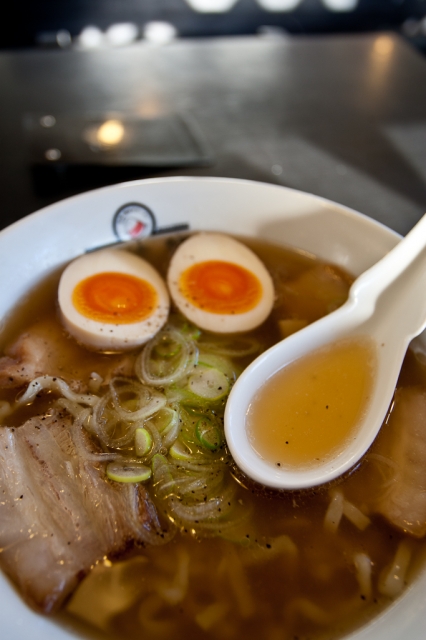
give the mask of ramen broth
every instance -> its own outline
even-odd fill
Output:
[[[246,427],[251,445],[261,458],[272,464],[287,468],[311,468],[329,461],[332,455],[338,456],[356,435],[359,422],[365,414],[371,392],[375,367],[375,355],[374,344],[366,339],[339,340],[302,357],[283,368],[266,381],[255,394],[246,416]]]
[[[300,492],[265,490],[245,478],[233,464],[227,463],[225,481],[232,489],[236,515],[229,526],[218,525],[213,531],[200,530],[195,520],[192,526],[182,526],[171,541],[162,546],[144,546],[132,549],[118,558],[104,558],[81,583],[57,621],[89,637],[94,629],[106,637],[187,640],[191,638],[294,640],[337,638],[367,621],[392,601],[389,590],[382,588],[384,577],[399,553],[410,560],[402,580],[405,584],[418,568],[423,543],[406,535],[375,514],[371,495],[385,491],[389,466],[382,460],[380,436],[357,469],[332,485]],[[298,252],[250,239],[245,241],[261,258],[273,276],[277,298],[272,314],[264,325],[250,334],[265,349],[292,330],[311,322],[341,305],[346,298],[353,278],[339,268]],[[79,346],[65,334],[59,323],[56,306],[56,293],[59,274],[55,274],[27,297],[11,316],[2,333],[2,344],[5,348],[29,325],[55,341],[54,375],[75,378],[78,374],[85,383],[93,370],[103,375],[112,357],[119,361],[121,356],[96,354]],[[144,244],[141,252],[163,275],[177,241],[172,239],[155,239]],[[426,367],[414,353],[410,353],[402,367],[401,385],[426,389]],[[5,419],[4,424],[18,426],[34,412],[42,413],[53,400],[50,394]],[[3,390],[0,399],[11,401],[17,391]],[[241,359],[245,367],[253,356]],[[157,500],[157,507],[161,513],[162,502]]]

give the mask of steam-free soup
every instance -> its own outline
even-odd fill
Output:
[[[12,438],[32,416],[54,411],[81,435],[77,450],[91,460],[109,487],[133,487],[122,474],[145,466],[153,470],[150,478],[141,481],[151,510],[146,540],[101,558],[64,604],[59,621],[90,637],[94,629],[107,637],[165,639],[228,639],[302,640],[339,637],[373,617],[399,595],[420,566],[426,522],[423,506],[416,498],[422,491],[421,452],[425,450],[426,382],[425,356],[420,348],[408,354],[402,372],[395,407],[375,444],[355,471],[331,485],[301,492],[266,490],[252,483],[233,465],[223,439],[222,419],[226,393],[219,390],[200,407],[177,385],[165,383],[167,401],[160,412],[138,422],[138,428],[149,433],[127,440],[126,427],[114,412],[114,397],[128,413],[140,411],[135,390],[140,383],[134,372],[146,366],[155,378],[167,377],[185,346],[177,346],[182,337],[197,347],[206,368],[214,369],[222,382],[232,387],[232,380],[260,352],[279,339],[339,307],[346,299],[352,277],[340,269],[295,251],[247,239],[273,277],[276,295],[273,311],[262,327],[241,336],[217,336],[198,329],[174,313],[168,335],[124,356],[97,354],[79,345],[61,328],[56,307],[57,274],[41,285],[10,318],[2,334],[2,346],[11,362],[18,356],[12,347],[23,333],[33,335],[44,346],[49,386],[30,389],[26,402],[15,405],[16,395],[21,399],[27,384],[1,389],[2,426]],[[164,274],[178,239],[148,241],[138,250]],[[58,385],[61,378],[76,395],[103,397],[93,414],[83,402]],[[180,416],[179,436],[173,440],[174,412]],[[89,449],[88,438],[103,445]],[[25,502],[25,494],[17,497],[19,509]],[[0,562],[12,575],[1,551]],[[45,566],[45,576],[53,569]]]
[[[246,418],[246,428],[252,447],[263,459],[272,464],[294,469],[311,468],[323,463],[340,454],[352,438],[356,437],[357,428],[367,408],[372,389],[375,364],[375,344],[365,337],[337,341],[299,359],[283,368],[262,384],[251,402]]]

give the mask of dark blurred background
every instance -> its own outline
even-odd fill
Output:
[[[311,192],[357,209],[405,233],[426,209],[426,0],[5,0],[0,21],[0,228],[57,200],[98,187],[136,179],[179,175],[214,176],[259,180]]]
[[[256,34],[263,31],[303,35],[314,34],[392,31],[400,34],[426,55],[426,0],[15,0],[4,4],[0,28],[0,48],[5,49],[79,46],[85,48],[122,45],[143,39],[162,41],[178,37],[188,38],[233,35]]]

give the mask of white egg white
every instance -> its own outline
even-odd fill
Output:
[[[248,331],[260,325],[270,314],[274,301],[274,288],[271,276],[262,262],[247,246],[225,234],[204,232],[191,236],[180,245],[174,254],[170,263],[167,278],[170,295],[178,308],[187,318],[199,327],[212,332],[223,333],[236,333]],[[259,280],[262,290],[261,297],[256,306],[246,312],[229,314],[215,313],[203,310],[192,303],[183,293],[179,283],[181,274],[197,263],[217,260],[232,263],[244,268],[253,274]]]
[[[165,323],[168,317],[170,303],[166,285],[159,273],[147,262],[138,256],[123,250],[108,249],[95,252],[81,256],[68,265],[61,276],[58,293],[58,299],[62,322],[67,331],[79,342],[93,349],[104,351],[120,351],[127,350],[145,343],[155,335]],[[135,276],[148,282],[156,291],[158,297],[156,307],[148,317],[138,322],[119,324],[99,322],[86,317],[77,310],[72,301],[73,292],[78,283],[89,277],[102,272],[117,272]]]

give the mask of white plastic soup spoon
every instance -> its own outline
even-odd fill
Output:
[[[426,213],[417,224],[397,246],[353,283],[346,303],[340,308],[280,342],[262,354],[246,369],[233,387],[227,403],[225,415],[225,432],[228,445],[236,463],[242,471],[254,480],[267,486],[284,489],[298,489],[312,487],[332,480],[350,469],[362,456],[373,442],[388,412],[404,357],[410,341],[424,329],[426,324]],[[355,429],[355,434],[339,453],[322,462],[297,468],[291,468],[260,457],[251,444],[247,431],[247,417],[253,398],[261,386],[277,372],[296,360],[318,349],[347,338],[363,339],[370,338],[376,352],[374,373],[369,402]]]

